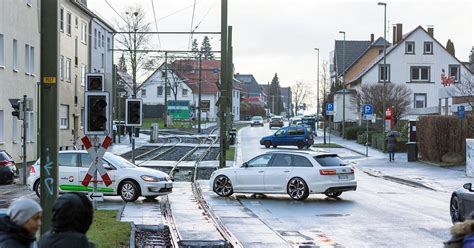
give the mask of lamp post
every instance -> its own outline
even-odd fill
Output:
[[[345,81],[344,77],[345,73],[345,67],[344,69],[345,63],[345,31],[339,31],[339,33],[343,34],[343,49],[342,56],[343,54],[342,67],[343,73],[342,80],[343,98],[343,102],[342,107],[343,105],[342,116],[342,136],[344,139],[345,135],[345,93],[346,95],[345,86]]]
[[[319,48],[313,48],[318,52],[317,59],[317,114],[316,119],[317,125],[315,129],[316,132],[319,126],[320,107],[319,90],[319,52],[320,54]]]
[[[386,84],[386,79],[388,75],[388,71],[387,76],[383,77],[383,83],[382,102],[382,116],[383,128],[382,133],[384,138],[385,136],[385,131],[386,127],[385,122],[385,110]],[[378,5],[384,6],[384,37],[383,56],[383,62],[385,70],[386,72],[387,70],[386,63],[386,3],[382,2],[378,2],[377,6]],[[385,142],[383,142],[383,151],[385,151]]]

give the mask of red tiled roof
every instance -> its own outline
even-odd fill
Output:
[[[193,92],[198,92],[199,72],[199,60],[175,60],[171,65],[173,71],[177,75],[191,88]],[[201,79],[202,77],[201,90],[202,94],[215,94],[218,92],[217,83],[219,79],[219,72],[214,74],[213,70],[217,69],[220,71],[220,60],[202,60],[201,64],[202,68]]]

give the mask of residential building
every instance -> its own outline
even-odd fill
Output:
[[[472,79],[472,74],[466,66],[455,57],[448,52],[443,45],[434,38],[434,28],[430,27],[426,30],[420,26],[403,36],[402,24],[397,24],[394,28],[394,35],[393,44],[387,48],[386,57],[386,67],[384,67],[383,58],[383,53],[378,56],[358,74],[347,80],[348,87],[355,89],[365,84],[378,84],[383,83],[384,78],[388,84],[399,84],[406,85],[412,92],[412,104],[408,114],[402,118],[408,119],[415,118],[420,115],[435,114],[439,114],[439,103],[440,93],[447,88],[441,83],[441,75],[444,70],[448,76],[452,76],[454,82],[460,81],[461,75],[469,74]],[[350,109],[346,108],[346,112],[353,111],[356,115],[360,116],[358,107]]]
[[[13,158],[17,163],[21,161],[22,151],[22,142],[21,142],[23,122],[12,116],[12,107],[8,99],[20,99],[25,95],[29,98],[33,98],[33,111],[27,113],[25,118],[28,123],[26,134],[27,144],[27,159],[31,161],[35,160],[37,156],[37,118],[38,102],[37,104],[38,85],[40,70],[40,32],[38,22],[40,14],[39,1],[37,0],[26,1],[2,0],[0,3],[0,84],[2,88],[0,91],[0,150],[4,149],[13,156]]]
[[[292,102],[292,96],[291,87],[280,87],[280,90],[281,100],[283,104],[284,113],[282,114],[286,117],[288,117],[292,116],[293,105]],[[260,85],[263,90],[264,94],[268,96],[269,95],[268,91],[269,85],[262,85],[264,84]],[[272,107],[270,106],[266,106],[270,108]]]
[[[242,97],[247,98],[258,98],[261,102],[265,104],[267,99],[266,98],[266,94],[264,90],[261,85],[260,85],[252,74],[240,74],[238,73],[234,75],[235,79],[236,79],[241,82],[242,90]]]

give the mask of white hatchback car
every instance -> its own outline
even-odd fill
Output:
[[[98,192],[101,192],[105,195],[120,195],[124,201],[129,202],[135,201],[139,196],[143,196],[149,199],[153,199],[158,196],[168,194],[172,192],[173,182],[168,174],[157,170],[146,168],[138,167],[122,157],[106,152],[102,160],[103,165],[107,172],[112,182],[108,187],[102,182],[98,182]],[[87,187],[82,185],[81,183],[87,173],[92,161],[86,150],[73,150],[71,151],[60,151],[58,157],[59,168],[58,169],[58,189],[60,193],[73,191],[78,192],[92,192],[92,181]],[[40,164],[39,158],[31,168],[27,183],[28,187],[40,197]],[[99,181],[101,180],[100,175],[98,175]]]
[[[210,187],[216,194],[223,197],[227,197],[235,193],[278,193],[276,194],[287,193],[294,200],[305,200],[311,194],[322,193],[330,197],[339,197],[344,191],[355,191],[357,187],[357,183],[354,174],[354,169],[338,157],[337,154],[309,151],[310,152],[299,152],[284,151],[280,152],[270,152],[256,157],[245,163],[240,167],[233,167],[220,169],[213,172],[209,181]]]

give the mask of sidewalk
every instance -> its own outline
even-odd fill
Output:
[[[347,140],[337,136],[331,135],[331,143],[335,143],[343,147],[364,156],[353,161],[357,164],[356,168],[369,175],[382,178],[417,187],[423,187],[431,190],[450,193],[460,187],[465,183],[470,182],[474,183],[474,178],[467,177],[465,171],[465,166],[444,167],[440,167],[422,162],[407,162],[407,153],[395,153],[395,162],[389,162],[387,154],[371,147],[368,148],[369,157],[365,157],[366,147],[352,140]],[[315,143],[322,143],[322,132],[318,129],[318,137]]]

